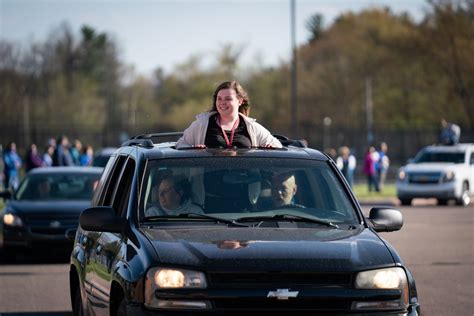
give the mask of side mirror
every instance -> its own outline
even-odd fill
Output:
[[[9,191],[3,191],[1,192],[0,193],[0,198],[3,198],[5,200],[11,199],[12,195],[13,194]]]
[[[83,230],[102,232],[123,233],[125,227],[126,221],[123,217],[117,216],[113,208],[108,206],[102,206],[98,207],[92,207],[84,210],[79,217],[79,223]]]
[[[387,232],[396,231],[401,229],[403,225],[403,218],[402,214],[399,210],[390,208],[379,207],[375,207],[370,210],[369,219],[371,224],[375,231],[380,232]]]

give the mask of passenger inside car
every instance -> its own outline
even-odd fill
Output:
[[[36,188],[36,194],[38,199],[43,199],[41,200],[47,199],[51,197],[51,183],[47,180],[49,179],[42,179],[37,183]]]
[[[181,175],[177,176],[169,175],[165,175],[157,185],[153,186],[150,196],[150,200],[151,202],[145,213],[146,216],[174,215],[178,215],[182,213],[195,213],[202,214],[203,212],[201,207],[194,203],[191,198],[191,186],[186,177]]]

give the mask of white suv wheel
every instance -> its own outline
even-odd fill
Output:
[[[458,200],[458,204],[463,206],[467,206],[470,204],[470,200],[471,200],[469,192],[467,183],[463,183],[462,193],[460,199]]]

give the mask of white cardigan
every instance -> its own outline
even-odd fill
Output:
[[[214,112],[205,112],[196,116],[196,120],[192,122],[190,126],[185,130],[183,136],[177,141],[176,148],[191,147],[195,145],[204,144],[210,117],[218,112],[212,111]],[[258,147],[268,145],[277,148],[283,147],[279,140],[274,137],[268,130],[253,119],[239,113],[241,119],[243,119],[246,125],[249,134],[252,147]]]

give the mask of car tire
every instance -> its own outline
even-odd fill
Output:
[[[125,316],[127,315],[126,308],[126,303],[125,298],[122,298],[118,306],[116,315],[119,316]]]
[[[82,304],[81,293],[79,285],[76,290],[75,296],[74,298],[73,315],[76,316],[84,316],[84,312]]]
[[[13,248],[3,246],[0,250],[0,262],[11,263],[16,262],[17,258],[17,254],[18,250]]]
[[[408,198],[399,198],[401,203],[401,205],[403,205],[407,206],[411,205],[412,199]]]
[[[464,182],[462,187],[461,196],[456,200],[456,204],[459,205],[464,206],[468,206],[470,203],[471,198],[470,197],[469,191],[469,187],[467,182]]]
[[[437,199],[438,205],[447,205],[448,203],[448,199]]]

